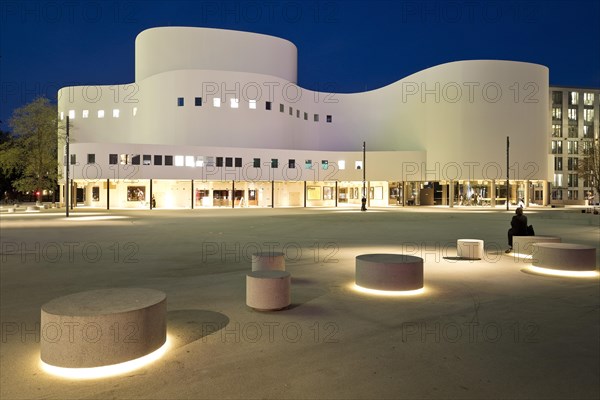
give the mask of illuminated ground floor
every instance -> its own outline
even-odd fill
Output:
[[[84,206],[111,209],[174,209],[220,207],[333,207],[360,206],[363,196],[367,198],[367,206],[380,207],[443,205],[450,206],[498,206],[505,205],[508,197],[509,204],[515,205],[521,202],[525,205],[549,205],[548,184],[544,181],[510,181],[507,189],[506,180],[451,181],[431,182],[370,181],[319,181],[216,181],[194,180],[141,179],[131,181],[107,179],[94,181],[73,179],[69,197],[73,206]],[[61,187],[61,203],[66,203],[64,183]]]

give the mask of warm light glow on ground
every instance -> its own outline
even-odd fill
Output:
[[[67,218],[64,218],[64,220],[73,221],[96,221],[105,220],[124,219],[129,217],[121,216],[109,215],[105,215],[103,216],[91,216],[83,217],[75,216]]]
[[[569,277],[586,278],[599,277],[600,275],[597,271],[576,271],[558,270],[543,268],[534,266],[530,266],[524,269],[526,272],[530,272],[538,274],[549,275],[554,276]]]
[[[528,254],[520,253],[516,253],[512,252],[507,255],[516,258],[530,260],[534,257],[533,256]]]
[[[131,372],[155,362],[163,356],[171,346],[171,340],[168,334],[165,343],[158,349],[151,353],[139,358],[118,364],[88,368],[70,368],[58,367],[47,364],[40,360],[41,368],[49,374],[64,378],[77,380],[106,378]]]
[[[393,297],[398,296],[408,296],[419,295],[425,293],[425,287],[415,290],[397,291],[379,290],[366,288],[359,286],[354,283],[350,285],[352,290],[362,293],[367,294],[378,296],[389,296]]]

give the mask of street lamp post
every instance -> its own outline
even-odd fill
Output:
[[[69,185],[70,187],[69,180],[69,166],[70,162],[69,145],[69,115],[66,118],[66,170],[65,193],[65,201],[66,217],[69,217],[69,198],[70,190]]]
[[[509,140],[509,136],[507,136],[506,141],[506,169],[507,167],[506,176],[506,210],[509,210],[509,148],[510,144]]]
[[[366,185],[366,143],[367,142],[363,141],[363,163],[362,167],[363,171],[363,195],[361,201],[361,211],[365,211],[367,210],[366,205],[367,200]]]

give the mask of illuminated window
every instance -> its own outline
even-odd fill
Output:
[[[129,162],[129,155],[127,154],[120,154],[120,164],[123,165],[127,165]]]
[[[593,105],[594,99],[594,94],[592,93],[584,93],[583,97],[584,105]]]
[[[554,162],[554,170],[558,171],[562,171],[563,169],[563,162],[562,157],[555,157]]]
[[[572,105],[577,105],[579,101],[579,93],[577,92],[570,92],[569,95],[569,104]]]
[[[562,109],[559,107],[554,107],[552,110],[552,118],[555,119],[559,120],[562,119]]]
[[[580,144],[576,141],[568,141],[567,144],[567,149],[568,154],[578,154],[578,144]]]
[[[594,114],[594,110],[592,109],[584,109],[584,121],[587,122],[593,122]]]
[[[252,109],[256,109],[256,100],[251,100],[253,99],[249,100],[249,108]]]
[[[577,109],[575,108],[569,108],[568,111],[568,119],[571,121],[577,121]]]
[[[235,98],[231,98],[233,99],[230,99],[230,107],[233,108],[239,108],[239,99]]]
[[[563,185],[563,174],[554,174],[554,178],[553,185],[557,187],[562,187]]]
[[[151,155],[143,155],[143,157],[142,161],[143,165],[151,165]]]
[[[75,119],[75,110],[69,110],[68,115],[70,119]]]
[[[562,141],[558,140],[559,141],[552,141],[551,145],[552,153],[553,154],[562,154]]]
[[[586,138],[593,138],[593,126],[585,125],[583,127],[583,137]]]
[[[344,170],[345,168],[345,160],[339,160],[338,162],[338,166],[340,170]]]
[[[362,161],[355,161],[355,169],[362,169]]]
[[[181,167],[179,166],[184,166],[184,162],[185,160],[183,155],[176,155],[175,158],[175,166]]]
[[[61,111],[60,114],[60,119],[61,121],[64,120],[64,112]]]
[[[104,118],[105,112],[104,114],[104,110],[98,110],[97,114],[98,118]]]
[[[221,99],[219,98],[213,98],[213,106],[217,108],[219,108],[221,105]]]
[[[553,130],[552,136],[555,137],[561,137],[562,135],[562,125],[560,124],[553,124],[552,127],[552,132]]]
[[[84,119],[89,117],[89,110],[83,110],[82,113],[82,118],[84,118]]]
[[[204,167],[205,162],[204,157],[205,156],[196,156],[196,161],[195,163],[196,167]]]
[[[137,107],[133,107],[132,113],[134,117],[136,116],[137,112],[138,108],[137,110]]]
[[[119,118],[120,111],[118,110],[120,109],[113,109],[113,114],[112,112],[113,118]]]
[[[194,167],[195,165],[195,163],[194,156],[185,156],[185,166],[188,167]]]

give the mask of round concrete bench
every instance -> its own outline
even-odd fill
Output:
[[[266,271],[254,271],[247,274],[246,279],[246,304],[252,308],[261,311],[267,311],[280,310],[288,307],[291,303],[291,276],[289,272],[272,270]]]
[[[393,291],[404,291],[421,289],[424,283],[423,272],[423,259],[419,257],[400,254],[364,254],[356,257],[356,261],[355,282],[358,286],[369,289]]]
[[[536,267],[549,269],[569,271],[596,271],[596,248],[594,247],[569,243],[534,243],[534,259],[531,263]]]
[[[161,347],[166,342],[166,294],[158,290],[138,288],[117,288],[81,292],[54,299],[41,307],[41,360],[45,363],[56,367],[73,368],[89,368],[116,364],[136,359],[151,353]]]
[[[13,213],[15,212],[15,208],[13,207],[11,207],[7,209],[8,214],[9,213]]]
[[[40,210],[38,206],[27,206],[26,208],[26,212],[38,212]]]
[[[475,260],[483,258],[484,250],[484,241],[477,239],[457,239],[457,256],[464,259]]]
[[[561,243],[561,237],[547,236],[513,236],[513,251],[516,253],[529,256],[533,254],[534,248],[534,244],[539,243]]]
[[[285,261],[283,252],[258,252],[253,254],[252,255],[252,271],[273,270],[285,271]]]

